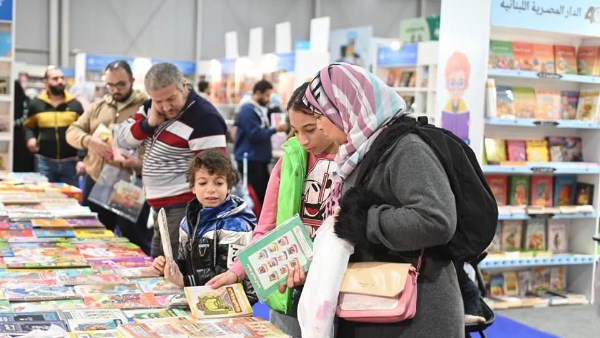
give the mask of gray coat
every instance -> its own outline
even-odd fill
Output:
[[[355,241],[362,236],[367,246],[383,248],[375,256],[361,253],[359,246],[351,261],[385,260],[410,262],[416,265],[415,250],[443,245],[451,238],[456,228],[456,215],[455,200],[443,167],[430,147],[415,134],[408,134],[384,154],[385,161],[370,170],[363,187],[356,187],[356,174],[360,169],[360,164],[345,181],[336,231],[340,237]],[[413,319],[393,324],[371,324],[355,323],[338,320],[337,338],[367,337],[464,337],[464,315],[462,299],[454,267],[450,259],[438,253],[433,248],[425,251],[424,261],[418,280],[417,312]],[[338,227],[346,227],[356,219],[366,223],[366,227],[358,228],[354,225],[338,232]],[[351,238],[341,235],[345,231]],[[346,199],[351,194],[355,199]],[[361,205],[365,207],[361,215]]]

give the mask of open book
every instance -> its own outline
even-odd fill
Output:
[[[312,241],[305,226],[298,215],[296,215],[278,226],[273,230],[238,254],[238,258],[242,264],[247,275],[254,287],[258,297],[262,300],[266,300],[269,296],[278,290],[278,286],[286,280],[289,267],[294,267],[298,264],[303,267],[304,271],[307,271],[313,255]]]

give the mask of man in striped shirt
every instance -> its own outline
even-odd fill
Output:
[[[201,151],[211,148],[218,148],[226,153],[226,125],[224,119],[212,104],[199,96],[187,82],[177,67],[169,63],[160,63],[152,66],[146,75],[144,84],[150,99],[146,101],[139,111],[120,126],[116,138],[118,145],[124,148],[134,149],[143,144],[145,151],[142,169],[143,183],[147,201],[156,212],[163,207],[166,212],[172,251],[177,256],[180,222],[185,214],[186,203],[195,198],[186,179],[186,170],[192,157]],[[159,231],[155,218],[151,252],[153,258],[163,254]]]

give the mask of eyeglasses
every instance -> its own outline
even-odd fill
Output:
[[[123,89],[127,87],[128,83],[124,81],[119,81],[121,82],[113,83],[106,83],[106,87],[109,89],[114,89],[112,88],[119,90]]]

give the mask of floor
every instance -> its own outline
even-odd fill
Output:
[[[595,305],[573,305],[571,306],[555,306],[542,308],[524,309],[497,310],[496,313],[542,331],[561,337],[568,338],[583,338],[600,337],[600,308]],[[489,338],[495,338],[490,335]]]

